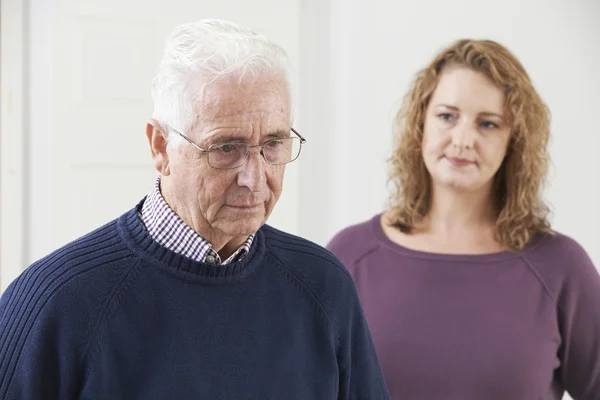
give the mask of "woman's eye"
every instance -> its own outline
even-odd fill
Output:
[[[498,128],[498,125],[490,121],[482,121],[481,124],[482,127],[490,129],[497,128]]]
[[[443,114],[439,114],[439,118],[446,121],[452,121],[453,119],[453,115],[448,113],[441,113]]]

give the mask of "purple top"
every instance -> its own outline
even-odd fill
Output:
[[[379,214],[369,221],[342,230],[327,247],[342,260],[353,276],[392,399],[447,400],[560,400],[565,390],[576,400],[600,400],[600,276],[585,251],[573,240],[561,234],[541,236],[519,253],[509,252],[481,255],[458,255],[436,254],[412,250],[392,242],[383,232]]]

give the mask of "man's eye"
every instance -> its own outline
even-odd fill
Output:
[[[234,150],[235,146],[236,145],[230,144],[225,144],[218,147],[218,148],[221,152],[228,153]]]
[[[282,143],[282,141],[280,140],[273,140],[266,143],[266,146],[271,147],[277,147],[281,145]]]

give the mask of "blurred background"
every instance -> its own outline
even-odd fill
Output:
[[[489,38],[505,44],[522,61],[553,114],[552,169],[546,196],[553,207],[553,227],[580,241],[600,268],[600,130],[598,126],[600,115],[600,0],[453,0],[390,1],[373,0],[1,0],[0,229],[0,285],[2,290],[32,261],[129,210],[151,189],[156,173],[152,166],[144,129],[151,112],[150,81],[168,35],[177,24],[205,18],[228,19],[272,38],[287,50],[296,69],[294,74],[297,111],[294,125],[308,140],[300,159],[287,167],[284,193],[269,224],[325,245],[338,230],[371,217],[387,207],[387,161],[392,147],[391,121],[414,74],[440,49],[460,37]]]
[[[1,110],[0,117],[0,290],[4,289],[29,263],[130,209],[151,189],[156,173],[152,168],[144,128],[151,113],[150,82],[167,36],[177,24],[205,18],[228,19],[270,37],[287,49],[296,68],[294,75],[297,107],[295,126],[308,140],[299,161],[288,166],[283,195],[269,223],[324,245],[339,229],[362,221],[385,209],[388,194],[386,161],[392,148],[392,118],[414,74],[440,49],[456,39],[466,37],[494,39],[507,46],[522,61],[553,114],[553,166],[546,195],[553,208],[554,227],[580,241],[600,268],[600,130],[598,126],[600,115],[600,0],[453,0],[390,1],[375,0],[1,0],[0,61]]]

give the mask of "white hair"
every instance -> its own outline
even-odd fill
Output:
[[[280,75],[287,85],[292,105],[292,91],[290,75],[290,66],[287,54],[282,48],[265,37],[247,29],[242,28],[228,21],[204,19],[194,23],[187,23],[177,26],[166,42],[164,54],[152,79],[152,94],[154,105],[153,117],[169,134],[169,143],[176,136],[167,127],[172,127],[186,134],[194,122],[194,105],[197,97],[204,87],[221,77],[251,78],[269,74]],[[172,145],[176,146],[180,142],[176,140]]]

